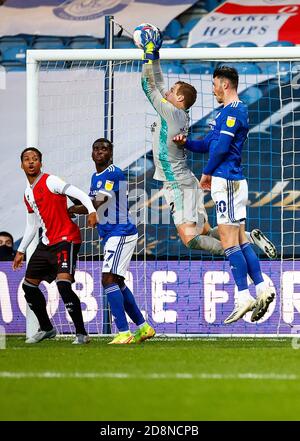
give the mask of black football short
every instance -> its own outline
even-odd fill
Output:
[[[29,260],[25,277],[31,279],[44,280],[50,283],[56,279],[58,273],[67,273],[71,275],[74,282],[74,278],[77,256],[80,248],[80,244],[74,244],[70,242],[64,241],[50,246],[39,243],[39,244]]]

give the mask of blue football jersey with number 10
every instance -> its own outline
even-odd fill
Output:
[[[128,191],[126,179],[121,169],[113,165],[109,165],[103,172],[93,174],[91,180],[91,184],[89,196],[93,199],[97,199],[97,194],[106,195],[108,199],[97,211],[99,218],[99,222],[97,225],[99,235],[105,243],[109,237],[116,236],[127,236],[137,234],[137,229],[129,212],[128,201]]]

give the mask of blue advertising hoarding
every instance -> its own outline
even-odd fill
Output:
[[[270,305],[268,313],[259,323],[251,323],[249,313],[242,319],[230,325],[224,325],[224,320],[234,307],[235,287],[228,263],[224,261],[213,262],[203,261],[158,261],[145,263],[140,261],[131,265],[128,275],[128,284],[132,289],[142,311],[147,314],[149,322],[153,324],[158,334],[200,334],[204,335],[225,334],[231,335],[268,334],[291,334],[294,326],[300,326],[300,262],[282,262],[278,261],[262,262],[262,269],[267,283],[276,289],[276,300]],[[13,272],[9,261],[0,264],[0,325],[4,326],[6,333],[25,333],[25,323],[26,305],[22,288],[24,270]],[[79,262],[76,274],[76,282],[72,287],[80,297],[85,321],[90,334],[102,332],[102,315],[101,262]],[[71,333],[73,328],[67,317],[63,303],[58,294],[55,283],[50,284],[44,283],[42,289],[48,301],[48,311],[55,325],[60,333]],[[255,297],[255,291],[252,284],[250,290]],[[282,294],[280,289],[281,282]]]

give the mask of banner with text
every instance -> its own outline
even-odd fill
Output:
[[[290,334],[294,326],[300,328],[300,262],[262,262],[262,268],[266,282],[275,288],[277,295],[275,301],[270,305],[268,313],[257,323],[251,323],[249,313],[242,319],[230,325],[224,325],[224,320],[232,310],[237,293],[228,262],[186,261],[179,262],[175,261],[148,261],[145,268],[141,261],[138,265],[132,263],[128,275],[127,282],[133,291],[143,313],[147,314],[149,322],[153,324],[158,334],[192,334],[277,334]],[[7,333],[24,333],[26,305],[22,288],[24,271],[12,272],[11,263],[1,262],[0,267],[0,323]],[[90,333],[101,333],[102,325],[102,314],[101,263],[79,262],[74,290],[80,298],[85,322]],[[55,283],[49,284],[43,282],[42,287],[47,299],[48,311],[55,325],[60,333],[70,333],[73,329],[61,299],[58,294]],[[146,274],[146,295],[143,294],[144,274]],[[280,298],[280,278],[282,269],[282,293]],[[253,284],[250,292],[255,296]]]
[[[300,0],[245,0],[242,2],[234,0],[228,0],[222,4],[213,11],[202,18],[189,34],[188,47],[197,43],[210,42],[216,43],[222,46],[227,46],[231,43],[238,42],[253,42],[258,46],[262,46],[273,41],[282,40],[286,40],[298,44],[300,43],[300,35],[298,31],[300,23]]]
[[[64,36],[89,35],[100,37],[104,37],[104,15],[114,15],[116,21],[131,33],[138,24],[147,22],[154,24],[163,30],[171,20],[194,4],[196,0],[94,0],[90,1],[84,0],[69,0],[65,1],[59,0],[7,0],[0,8],[0,35],[14,35],[19,33],[49,35]]]

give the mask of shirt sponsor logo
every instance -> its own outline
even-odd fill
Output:
[[[102,181],[98,181],[97,184],[97,188],[100,188],[102,184]]]
[[[236,118],[234,117],[228,116],[226,122],[227,127],[231,127],[230,128],[234,127],[236,120]]]
[[[107,180],[106,179],[105,186],[105,190],[110,191],[113,189],[114,183],[114,182]]]

